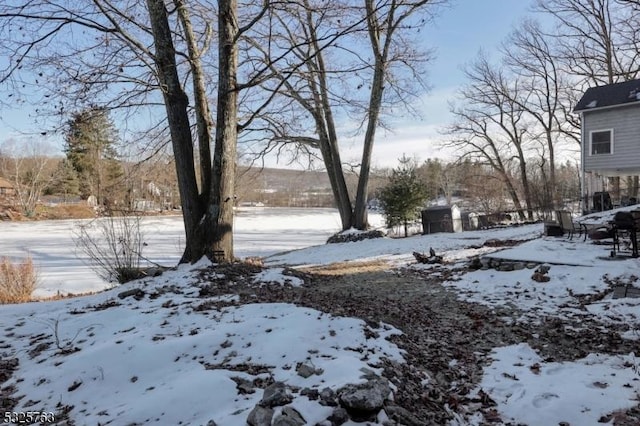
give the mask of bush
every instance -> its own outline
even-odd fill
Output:
[[[7,257],[0,258],[0,304],[15,303],[23,303],[31,300],[31,296],[38,283],[38,275],[31,258],[27,257],[23,262],[13,262]]]
[[[112,212],[109,216],[96,219],[86,224],[79,225],[76,235],[76,245],[89,257],[90,265],[100,277],[109,282],[116,282],[120,284],[142,277],[140,266],[143,259],[142,252],[144,245],[143,237],[140,227],[141,216],[135,215],[117,215]]]
[[[398,225],[403,225],[405,237],[409,236],[408,235],[409,224],[418,218],[422,207],[427,198],[427,192],[425,186],[420,180],[416,172],[416,165],[414,161],[404,156],[400,160],[400,165],[392,171],[388,184],[380,190],[379,199],[384,210],[387,226],[391,228]]]

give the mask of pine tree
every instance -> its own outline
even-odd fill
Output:
[[[69,196],[76,196],[80,194],[80,182],[78,174],[70,161],[66,158],[60,161],[54,174],[54,178],[50,185],[46,188],[45,193],[47,194],[64,195],[65,199]]]
[[[117,156],[115,147],[118,141],[117,131],[106,110],[98,108],[91,108],[74,114],[68,124],[66,136],[66,154],[68,160],[72,165],[80,180],[80,193],[83,198],[95,195],[100,205],[105,205],[112,201],[117,191],[117,186],[122,175],[122,168]]]
[[[400,165],[394,169],[388,183],[380,192],[379,198],[385,213],[386,222],[388,227],[392,227],[398,225],[404,225],[405,238],[408,235],[408,224],[418,218],[422,207],[427,198],[427,190],[424,184],[420,180],[416,172],[416,162],[404,156],[400,160]]]

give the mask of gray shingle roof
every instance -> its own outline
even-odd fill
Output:
[[[586,91],[574,108],[574,112],[577,112],[586,110],[620,106],[625,104],[640,103],[640,79],[590,88]]]

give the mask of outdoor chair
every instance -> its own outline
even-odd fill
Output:
[[[613,235],[613,249],[610,256],[614,257],[617,255],[616,251],[620,252],[620,240],[623,236],[628,237],[632,252],[631,257],[635,258],[639,257],[638,249],[637,232],[640,227],[640,211],[622,211],[616,213],[613,220],[610,223]]]
[[[571,212],[564,210],[559,210],[555,212],[556,214],[556,221],[561,227],[563,231],[568,234],[568,238],[572,239],[576,231],[578,231],[580,237],[584,230],[585,236],[585,241],[587,236],[586,227],[578,222],[574,222],[572,218]]]

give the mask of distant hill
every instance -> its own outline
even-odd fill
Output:
[[[259,184],[262,188],[282,191],[293,187],[307,190],[312,189],[316,190],[325,189],[330,191],[330,183],[327,173],[323,171],[301,170],[297,170],[273,168],[263,168],[242,166],[238,168],[238,180],[243,183],[252,184]]]
[[[327,173],[323,171],[282,169],[276,168],[266,168],[239,166],[238,171],[237,188],[236,192],[239,204],[248,204],[261,203],[267,206],[324,207],[334,206],[331,186]],[[357,186],[357,176],[354,172],[346,174],[347,185],[353,197]],[[370,193],[374,192],[385,179],[373,174],[371,178]]]

